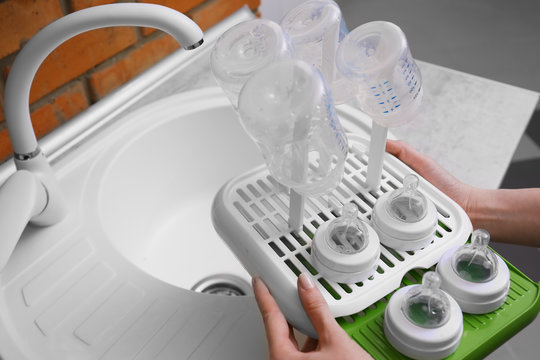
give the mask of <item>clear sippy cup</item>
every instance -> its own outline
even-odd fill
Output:
[[[292,48],[288,36],[278,24],[266,19],[257,19],[237,24],[225,32],[216,42],[211,54],[211,68],[218,84],[222,87],[235,109],[238,107],[238,96],[243,86],[253,73],[260,69],[264,68],[275,62],[292,57]]]
[[[506,299],[510,284],[510,276],[508,268],[505,262],[488,248],[490,236],[485,229],[476,229],[471,236],[471,243],[460,247],[451,249],[442,256],[437,266],[437,270],[442,280],[442,287],[455,298],[464,312],[476,314],[488,313],[500,307]]]
[[[336,56],[336,65],[340,75],[358,85],[357,100],[362,110],[372,117],[373,121],[367,178],[368,187],[375,190],[379,188],[388,127],[395,127],[411,121],[418,110],[423,96],[421,74],[410,52],[405,35],[401,29],[393,23],[381,21],[375,21],[359,26],[347,35],[340,44]]]
[[[424,274],[421,285],[413,285],[402,288],[395,293],[390,300],[385,311],[384,324],[385,335],[392,346],[405,355],[417,359],[442,359],[453,353],[458,347],[463,331],[463,318],[461,310],[457,302],[440,288],[441,281],[437,273],[431,271]]]
[[[271,174],[277,181],[305,196],[311,196],[321,194],[333,189],[340,183],[343,173],[345,159],[348,149],[348,142],[335,111],[331,96],[323,77],[314,67],[300,60],[285,60],[271,65],[255,73],[246,83],[240,94],[239,101],[239,111],[242,125],[259,147]]]
[[[381,243],[397,250],[418,250],[428,245],[433,239],[436,230],[437,220],[437,212],[434,204],[421,193],[418,188],[419,182],[419,178],[413,174],[408,174],[403,181],[403,187],[384,194],[376,201],[372,214],[372,222],[373,226],[379,235]]]
[[[338,5],[333,0],[309,0],[292,9],[285,15],[280,24],[288,34],[294,47],[295,57],[311,64],[321,71],[332,88],[335,103],[344,103],[343,97],[350,98],[350,94],[355,92],[351,89],[353,84],[349,82],[342,82],[337,77],[335,65],[335,56],[339,42],[347,35],[348,30]],[[347,86],[335,86],[338,84]]]
[[[380,253],[380,244],[377,234],[369,225],[358,218],[358,208],[352,202],[343,206],[341,216],[329,222],[322,224],[317,230],[312,243],[312,262],[315,268],[326,278],[337,282],[348,283],[354,283],[363,281],[372,275],[377,269]]]

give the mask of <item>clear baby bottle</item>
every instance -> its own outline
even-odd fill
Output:
[[[368,114],[373,120],[367,177],[367,187],[374,190],[378,189],[382,172],[382,165],[388,128],[405,124],[413,119],[419,108],[423,96],[421,74],[410,52],[405,34],[397,25],[389,22],[375,21],[359,26],[347,35],[340,44],[336,56],[336,65],[341,76],[354,82],[357,86],[356,98],[362,110]]]
[[[211,54],[211,68],[218,84],[222,87],[235,109],[238,107],[238,96],[243,86],[255,71],[266,67],[275,62],[292,57],[292,48],[288,36],[278,24],[269,20],[261,19],[256,19],[237,24],[225,32],[216,42]]]
[[[389,22],[376,21],[367,23],[356,28],[345,37],[339,46],[336,56],[336,64],[339,72],[359,85],[359,90],[357,98],[362,110],[372,117],[379,124],[388,127],[399,126],[411,120],[416,112],[421,102],[423,92],[421,74],[410,52],[405,34],[398,26]]]
[[[403,180],[403,187],[386,193],[380,197],[375,204],[372,214],[372,222],[373,226],[379,235],[381,243],[397,250],[411,251],[420,249],[430,244],[433,239],[436,230],[437,220],[437,212],[433,202],[424,196],[419,189],[419,177],[413,174],[407,174]]]
[[[458,347],[463,331],[463,318],[461,310],[457,302],[440,288],[441,281],[436,272],[429,271],[424,274],[421,285],[412,285],[402,288],[393,294],[385,310],[384,325],[384,334],[393,347],[406,356],[417,359],[442,359],[453,353]]]
[[[346,24],[342,16],[339,6],[333,0],[309,0],[299,5],[291,10],[285,15],[280,24],[289,35],[295,51],[295,57],[310,63],[322,72],[329,84],[333,84],[336,79],[335,58],[335,54],[339,43],[345,36],[348,32]],[[334,101],[337,103],[336,95],[334,91]]]
[[[376,232],[366,223],[358,218],[358,207],[351,202],[343,206],[341,216],[323,224],[318,228],[312,243],[312,262],[314,267],[326,278],[337,282],[352,283],[363,281],[374,273],[378,265],[380,253],[380,244]]]
[[[476,314],[488,313],[500,307],[506,299],[510,284],[510,274],[506,263],[497,255],[488,248],[490,237],[489,233],[483,229],[476,229],[472,234],[470,243],[457,248],[451,249],[444,253],[437,266],[437,271],[442,280],[442,288],[454,297],[464,312]]]
[[[331,95],[320,72],[307,63],[300,60],[286,60],[271,65],[257,72],[247,81],[240,94],[239,103],[239,113],[243,127],[260,148],[271,175],[279,182],[305,196],[318,195],[334,189],[342,179],[345,158],[348,150],[348,142],[335,111]]]

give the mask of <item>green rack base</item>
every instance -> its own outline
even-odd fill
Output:
[[[506,301],[500,308],[490,313],[479,315],[463,314],[464,327],[463,334],[459,347],[448,359],[482,359],[500,346],[534,320],[540,309],[540,285],[532,281],[509,262],[505,260],[510,272],[511,284]],[[368,308],[356,314],[336,319],[341,327],[375,359],[387,359],[409,359],[393,348],[384,335],[383,325],[385,308],[392,294],[389,294]],[[415,269],[408,272],[402,281],[401,287],[420,283],[425,269]]]

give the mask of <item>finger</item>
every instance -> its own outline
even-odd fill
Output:
[[[288,324],[289,330],[289,339],[294,346],[295,349],[298,350],[298,344],[297,340],[295,336],[294,329],[292,325]]]
[[[387,140],[386,147],[386,151],[390,153],[398,158],[404,162],[408,164],[414,164],[424,159],[424,156],[406,142],[398,140]]]
[[[316,350],[318,345],[318,340],[309,337],[305,342],[302,348],[302,352],[310,352]]]
[[[431,171],[434,166],[431,158],[421,153],[413,147],[407,143],[403,141],[399,140],[387,140],[386,151],[395,156],[403,162],[410,166],[415,171],[424,175],[428,175],[425,173]],[[439,170],[438,166],[436,170]]]
[[[331,335],[342,330],[337,323],[331,313],[327,304],[322,295],[306,273],[302,273],[298,279],[298,290],[300,299],[305,310],[308,316],[311,320],[316,331],[319,336],[319,341],[324,342],[328,341]]]
[[[252,282],[256,300],[262,316],[271,353],[280,353],[284,350],[289,350],[293,347],[297,349],[296,345],[291,342],[289,326],[285,318],[267,287],[260,278],[253,278]]]

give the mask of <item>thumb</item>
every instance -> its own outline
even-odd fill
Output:
[[[308,316],[311,320],[316,331],[319,336],[319,342],[327,342],[332,335],[343,331],[334,318],[323,296],[307,274],[303,273],[298,277],[298,293],[303,306]]]

